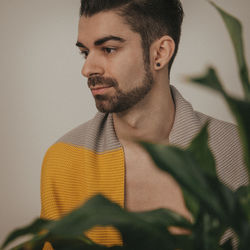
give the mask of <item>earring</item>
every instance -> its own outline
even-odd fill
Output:
[[[159,63],[157,63],[156,66],[159,67],[162,65]]]

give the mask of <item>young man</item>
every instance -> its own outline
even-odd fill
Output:
[[[232,125],[193,111],[192,107],[169,82],[170,69],[177,51],[180,37],[183,14],[181,3],[177,0],[120,0],[81,0],[81,13],[77,45],[85,58],[82,73],[88,80],[88,85],[96,102],[96,106],[99,111],[93,119],[69,132],[50,147],[44,159],[42,170],[42,183],[41,187],[42,205],[42,217],[56,219],[69,212],[95,194],[101,193],[131,211],[139,211],[148,210],[164,207],[174,210],[189,218],[190,216],[185,206],[180,188],[173,178],[156,167],[148,155],[135,141],[142,140],[165,144],[173,144],[183,147],[187,146],[206,121],[210,120],[210,146],[216,158],[218,175],[230,187],[234,189],[246,182],[246,173],[244,169],[236,128]],[[121,243],[118,232],[111,228],[95,228],[89,232],[88,236],[98,243],[110,245]]]

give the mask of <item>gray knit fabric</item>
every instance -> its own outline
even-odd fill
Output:
[[[72,130],[59,139],[57,142],[64,142],[75,146],[84,147],[97,153],[103,153],[107,151],[113,150],[122,147],[116,135],[113,124],[113,119],[111,114],[106,114],[98,112],[94,118]]]

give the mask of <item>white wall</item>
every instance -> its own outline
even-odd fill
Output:
[[[1,119],[0,130],[0,202],[0,241],[14,228],[28,223],[40,214],[40,170],[43,157],[48,147],[57,139],[67,131],[92,117],[96,111],[92,98],[80,73],[82,60],[75,46],[77,31],[79,0],[0,0],[0,115]],[[221,119],[229,121],[233,121],[223,101],[215,94],[202,88],[188,84],[183,81],[183,76],[203,72],[206,65],[212,64],[217,66],[228,90],[235,94],[240,95],[241,91],[236,69],[235,59],[230,41],[223,24],[216,11],[204,0],[185,0],[184,7],[186,14],[183,29],[183,35],[178,56],[172,72],[172,83],[176,85],[187,99],[192,102],[196,109]],[[249,14],[250,4],[249,0],[217,0],[218,3],[243,21],[244,27],[245,42],[248,62],[250,57],[249,43],[250,39],[249,22]]]

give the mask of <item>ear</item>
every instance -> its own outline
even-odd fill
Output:
[[[173,39],[169,36],[166,35],[158,39],[154,42],[153,43],[151,47],[151,62],[153,63],[153,67],[155,70],[159,70],[163,68],[168,65],[174,53],[175,49],[175,43]]]

